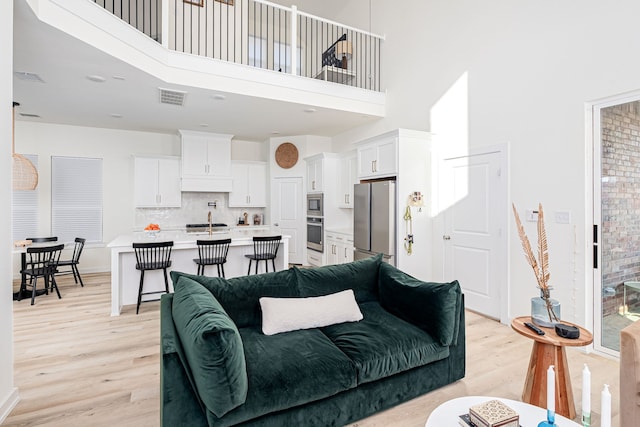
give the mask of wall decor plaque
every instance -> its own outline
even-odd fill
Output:
[[[279,145],[275,153],[275,158],[276,162],[280,167],[284,169],[288,169],[292,167],[297,163],[298,159],[298,152],[297,147],[293,144],[289,142],[286,142]]]

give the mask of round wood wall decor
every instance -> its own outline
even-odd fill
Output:
[[[285,142],[278,146],[275,153],[275,159],[278,165],[284,169],[288,169],[292,167],[297,163],[298,159],[298,152],[297,147],[293,144],[289,142]]]

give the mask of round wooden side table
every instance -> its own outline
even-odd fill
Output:
[[[562,338],[556,334],[554,328],[541,328],[546,335],[540,335],[525,326],[525,322],[531,322],[531,316],[522,316],[512,320],[511,325],[514,330],[524,336],[534,340],[526,379],[522,396],[522,401],[544,408],[547,407],[546,397],[547,389],[547,371],[550,364],[555,366],[555,405],[556,413],[564,416],[570,419],[574,419],[576,415],[575,406],[565,347],[570,346],[585,346],[594,342],[591,332],[577,325],[564,321],[562,323],[578,327],[580,331],[580,337],[576,339],[570,339]]]

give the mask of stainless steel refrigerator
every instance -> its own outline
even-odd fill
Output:
[[[373,256],[379,253],[383,254],[383,261],[396,265],[395,253],[396,249],[396,206],[395,181],[378,181],[369,183],[355,184],[354,191],[354,260],[362,259]]]

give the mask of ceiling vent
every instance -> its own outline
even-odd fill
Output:
[[[182,91],[173,90],[162,88],[158,88],[160,92],[160,102],[164,104],[174,105],[179,106],[183,106],[185,97],[187,93]]]
[[[44,83],[44,80],[38,75],[34,73],[28,72],[24,72],[16,71],[15,73],[14,71],[14,76],[18,79],[25,81],[29,81],[36,82]]]

